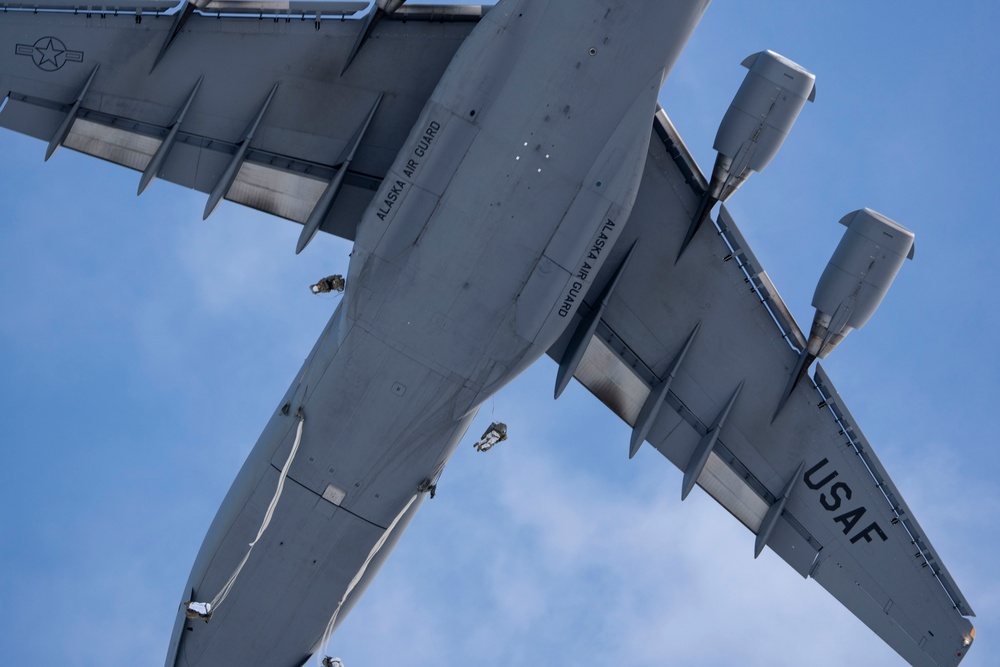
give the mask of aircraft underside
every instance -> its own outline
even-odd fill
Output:
[[[293,447],[300,418],[304,428],[270,527],[261,535],[227,596],[212,607],[210,620],[179,618],[177,656],[168,655],[167,665],[262,664],[297,664],[319,649],[326,625],[332,631],[360,596],[430,489],[483,401],[541,356],[565,330],[627,221],[642,172],[658,90],[704,8],[704,3],[521,2],[500,2],[472,32],[428,102],[358,228],[344,300],[245,464],[210,530],[191,575],[189,601],[207,601],[223,588],[253,540]],[[575,23],[560,40],[544,28],[555,20]]]
[[[816,287],[812,329],[800,329],[724,203],[777,153],[799,113],[816,96],[815,74],[771,50],[753,53],[741,63],[748,71],[715,136],[716,165],[706,179],[656,98],[709,0],[502,0],[493,7],[405,5],[402,0],[328,3],[134,0],[128,6],[82,10],[51,0],[27,0],[0,12],[0,126],[46,141],[46,160],[63,146],[137,170],[139,195],[159,178],[207,194],[206,219],[224,198],[303,225],[294,251],[301,253],[321,230],[354,242],[347,274],[322,280],[317,289],[343,291],[342,300],[269,420],[212,522],[180,598],[165,666],[299,665],[328,658],[327,641],[360,598],[438,480],[482,403],[546,353],[557,363],[555,398],[575,379],[633,430],[624,457],[647,443],[682,471],[681,500],[698,486],[752,533],[754,558],[769,548],[803,578],[814,580],[915,667],[956,666],[975,638],[971,609],[818,360],[823,359],[874,314],[901,266],[914,255],[914,233],[868,207],[843,216],[844,236]],[[479,444],[486,450],[506,435],[497,424]]]

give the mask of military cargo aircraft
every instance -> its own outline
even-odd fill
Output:
[[[747,77],[718,129],[715,166],[704,176],[657,99],[664,81],[708,3],[504,1],[493,7],[409,7],[400,2],[358,3],[206,3],[180,6],[141,1],[95,12],[36,2],[2,16],[0,35],[13,45],[0,62],[0,87],[7,96],[0,125],[47,142],[46,158],[64,146],[140,171],[139,193],[161,178],[207,193],[206,219],[225,198],[303,224],[295,250],[301,253],[321,230],[355,243],[339,306],[272,416],[221,507],[195,562],[176,619],[166,665],[297,664],[328,659],[326,642],[362,594],[424,500],[433,495],[445,464],[485,401],[546,353],[559,364],[553,393],[558,397],[575,378],[632,428],[629,458],[647,442],[683,471],[682,500],[698,485],[756,535],[754,556],[769,547],[803,577],[815,579],[913,665],[957,665],[974,638],[971,609],[886,473],[819,360],[870,318],[914,246],[912,232],[882,213],[863,208],[844,215],[845,236],[817,286],[810,332],[800,330],[724,204],[751,174],[768,166],[803,107],[815,97],[815,76],[796,63],[768,50],[746,57]],[[501,437],[499,424],[483,435],[492,447]]]

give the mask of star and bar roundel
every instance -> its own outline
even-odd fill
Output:
[[[17,55],[27,56],[31,57],[34,63],[38,68],[48,72],[55,71],[61,68],[68,62],[83,62],[84,53],[80,51],[69,50],[62,41],[55,37],[46,36],[37,40],[33,45],[17,44],[15,51]]]

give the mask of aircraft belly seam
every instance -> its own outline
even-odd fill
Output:
[[[385,530],[386,526],[381,525],[368,519],[363,516],[352,511],[346,507],[338,505],[338,511],[343,511],[360,520],[365,522],[378,529]],[[323,496],[308,486],[302,483],[289,474],[287,479],[298,487],[310,493],[318,499],[328,502]],[[280,470],[271,462],[271,468],[278,472]]]

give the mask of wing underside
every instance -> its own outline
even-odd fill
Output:
[[[54,150],[60,145],[143,172],[155,167],[157,177],[304,224],[359,136],[363,135],[343,180],[343,187],[320,224],[322,230],[353,240],[355,226],[449,61],[484,11],[476,7],[417,9],[379,22],[345,70],[365,23],[315,11],[254,16],[210,16],[194,13],[160,56],[175,19],[155,11],[170,3],[137,1],[128,7],[85,11],[7,11],[0,15],[0,44],[12,46],[0,54],[0,97],[8,97],[0,117],[0,126],[43,140]],[[377,110],[365,132],[361,131],[377,102]],[[343,9],[360,3],[326,3]],[[150,167],[159,150],[166,158]]]
[[[801,382],[772,424],[771,419],[805,341],[801,332],[725,208],[714,227],[701,230],[677,264],[675,258],[706,181],[662,110],[656,117],[644,177],[625,234],[591,292],[577,321],[585,329],[589,317],[598,317],[593,337],[581,342],[573,325],[549,354],[564,365],[580,358],[572,373],[592,393],[635,429],[648,429],[645,439],[755,534],[802,576],[815,579],[913,665],[955,665],[972,639],[972,611],[879,462],[825,371],[818,366],[813,379]],[[635,249],[610,294],[602,293],[634,241]]]

